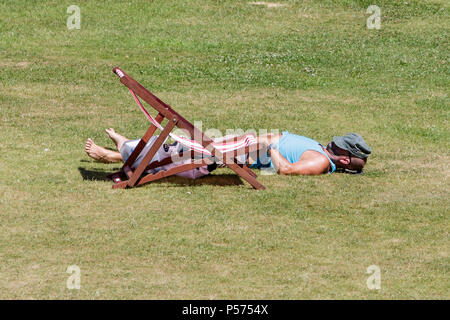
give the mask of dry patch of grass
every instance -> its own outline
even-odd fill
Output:
[[[20,62],[4,60],[0,62],[0,67],[7,67],[18,68],[23,69],[28,67],[31,63],[32,62],[22,61]]]
[[[249,2],[250,5],[264,6],[268,8],[276,8],[283,7],[287,6],[287,4],[279,3],[267,2],[259,1],[257,2]]]

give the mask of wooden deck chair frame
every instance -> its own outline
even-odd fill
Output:
[[[251,185],[254,189],[265,189],[264,185],[257,181],[257,175],[244,164],[239,164],[236,157],[242,154],[251,154],[256,155],[261,148],[259,144],[255,144],[231,151],[222,153],[212,145],[213,140],[207,136],[169,106],[120,69],[116,67],[112,70],[120,79],[122,83],[138,96],[155,109],[158,113],[155,119],[160,125],[164,119],[169,120],[160,134],[146,154],[143,157],[139,165],[133,170],[133,164],[155,132],[157,128],[154,124],[150,126],[120,170],[110,175],[114,183],[112,188],[129,188],[138,186],[176,174],[204,166],[213,163],[215,159],[221,159],[223,163]],[[196,152],[190,151],[191,155],[191,159],[190,163],[173,167],[168,170],[161,170],[156,173],[143,174],[148,170],[172,163],[171,157],[149,164],[151,160],[165,141],[169,134],[175,127],[182,129],[211,153],[211,156],[203,156],[199,159],[195,157]]]

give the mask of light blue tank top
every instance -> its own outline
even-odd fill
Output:
[[[292,134],[287,131],[283,131],[280,140],[272,146],[278,150],[283,157],[287,159],[291,163],[298,162],[304,152],[310,150],[316,151],[326,156],[330,163],[331,168],[330,173],[332,173],[336,170],[336,166],[331,160],[318,142],[312,139],[294,134]],[[262,161],[259,159],[258,163],[253,164],[251,167],[274,167],[269,157],[266,161]]]

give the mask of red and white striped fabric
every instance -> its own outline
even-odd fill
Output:
[[[227,142],[212,143],[213,147],[223,153],[235,150],[244,147],[252,145],[257,143],[256,139],[252,134],[247,134],[242,137],[239,141]],[[211,152],[206,149],[199,143],[195,140],[193,140],[173,134],[174,133],[169,133],[170,137],[184,146],[197,152],[208,155],[211,155]],[[129,89],[139,107],[146,116],[150,122],[154,124],[158,129],[162,130],[164,129],[148,112],[142,104],[134,92],[130,89]]]

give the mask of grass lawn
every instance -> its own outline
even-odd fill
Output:
[[[4,0],[0,2],[0,230],[0,299],[394,299],[449,299],[449,109],[449,2],[445,0],[407,1],[369,0],[277,1],[285,6],[268,7],[243,1],[102,1],[70,0],[56,1]],[[288,130],[327,144],[334,136],[352,131],[360,133],[374,150],[363,175],[332,174],[315,177],[262,175],[258,178],[268,189],[257,192],[227,169],[216,170],[210,177],[192,181],[176,177],[130,190],[113,190],[105,177],[120,165],[95,163],[84,152],[85,139],[90,136],[97,144],[114,147],[103,129],[111,127],[133,139],[142,136],[149,124],[112,71],[117,65],[191,121],[203,121],[203,129],[246,129]],[[366,28],[366,8],[373,3],[381,7],[381,30]],[[366,284],[368,266],[377,264],[381,271],[381,290],[369,290]],[[75,4],[81,8],[81,30],[67,30],[68,6]],[[81,272],[81,290],[66,289],[69,265],[79,265]]]

